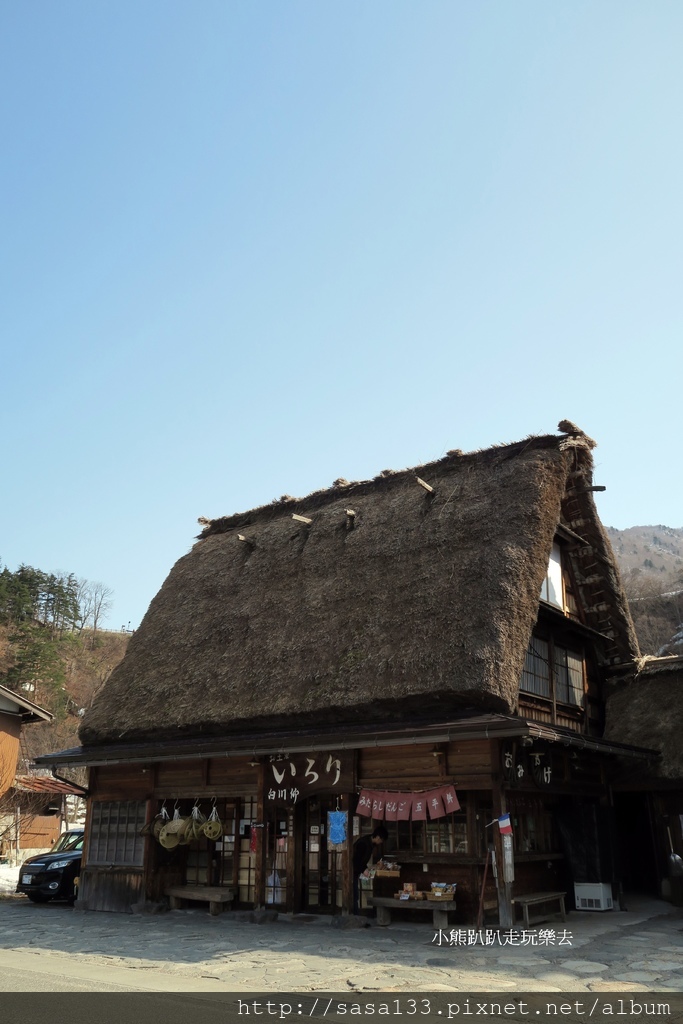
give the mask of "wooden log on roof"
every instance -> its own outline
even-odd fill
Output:
[[[416,481],[423,489],[429,493],[434,493],[434,488],[421,478],[418,476],[416,476]]]

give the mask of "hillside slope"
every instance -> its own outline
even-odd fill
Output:
[[[683,572],[683,528],[673,528],[661,525],[655,526],[636,526],[621,530],[607,526],[608,535],[621,569],[624,574],[636,569],[668,576]]]
[[[20,629],[0,626],[0,683],[22,694],[53,714],[53,722],[29,725],[23,730],[21,755],[25,763],[18,767],[23,771],[33,757],[78,744],[77,732],[82,710],[89,706],[97,693],[125,653],[130,638],[127,633],[85,630],[54,636],[44,627],[33,623]]]

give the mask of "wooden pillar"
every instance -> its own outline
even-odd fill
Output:
[[[258,769],[258,783],[256,813],[256,841],[254,887],[254,905],[256,909],[265,907],[265,894],[267,871],[266,859],[267,855],[267,823],[265,809],[265,776],[266,764],[260,763]]]
[[[353,910],[353,874],[352,867],[354,838],[353,833],[353,817],[352,810],[355,806],[355,799],[353,794],[343,794],[341,801],[341,808],[347,811],[347,838],[346,847],[342,854],[342,876],[341,880],[342,890],[342,914],[351,914]]]
[[[295,913],[298,909],[297,865],[298,861],[296,850],[297,833],[296,828],[296,817],[294,809],[287,809],[287,841],[286,864],[286,912]]]
[[[473,907],[471,923],[475,924],[477,917],[478,905],[483,877],[483,866],[486,855],[485,848],[483,860],[479,855],[479,836],[477,828],[476,811],[476,794],[472,792],[465,793],[459,792],[461,806],[466,810],[467,846],[467,852],[472,861],[469,867],[469,885]],[[475,862],[475,858],[479,859],[479,863]]]
[[[494,823],[491,827],[492,836],[496,860],[497,876],[496,882],[497,886],[499,917],[499,926],[504,929],[511,929],[514,925],[514,914],[512,902],[512,879],[506,879],[503,843],[498,824]],[[501,764],[502,752],[499,740],[491,740],[492,790],[493,817],[497,819],[506,812],[506,799],[502,781]]]
[[[347,828],[347,841],[343,864],[343,901],[342,912],[346,914],[352,914],[354,906],[353,848],[355,840],[353,824],[357,803],[357,790],[359,783],[359,764],[362,754],[360,750],[354,749],[348,753],[352,758],[352,783],[354,791],[343,796],[342,807],[348,811]]]

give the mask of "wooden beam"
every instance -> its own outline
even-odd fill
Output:
[[[312,523],[312,519],[296,514],[292,514],[292,520],[308,525]]]
[[[499,926],[503,929],[509,929],[514,927],[514,913],[512,901],[512,882],[505,879],[505,865],[502,838],[497,820],[491,826],[492,836],[496,859],[496,882],[498,894]],[[499,740],[492,740],[491,745],[493,817],[497,819],[506,812],[506,799],[501,777],[500,767],[501,761],[501,749]]]
[[[434,488],[425,481],[418,476],[416,476],[416,481],[423,489],[429,493],[434,493]]]
[[[265,764],[261,763],[257,770],[258,776],[258,790],[256,810],[257,840],[255,859],[254,886],[254,905],[257,910],[266,906],[265,897],[267,866],[267,834],[265,788]],[[234,856],[238,856],[237,849]]]

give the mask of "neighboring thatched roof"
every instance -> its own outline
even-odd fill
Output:
[[[561,522],[574,533],[576,565],[590,610],[589,625],[607,635],[605,657],[613,663],[628,662],[639,653],[614,560],[592,500],[592,441],[563,420],[563,436],[544,436],[468,454],[454,452],[431,464],[358,483],[339,482],[302,500],[286,498],[250,512],[209,522],[191,552],[177,562],[131,641],[126,655],[83,720],[80,735],[84,744],[183,733],[243,731],[255,722],[294,728],[302,721],[338,721],[394,715],[446,713],[451,707],[476,706],[507,712],[515,709],[520,674],[556,529]]]
[[[640,670],[629,682],[622,685],[608,699],[606,711],[606,736],[614,741],[659,750],[662,756],[654,769],[658,778],[683,780],[683,656],[660,657],[650,657],[642,659]]]

